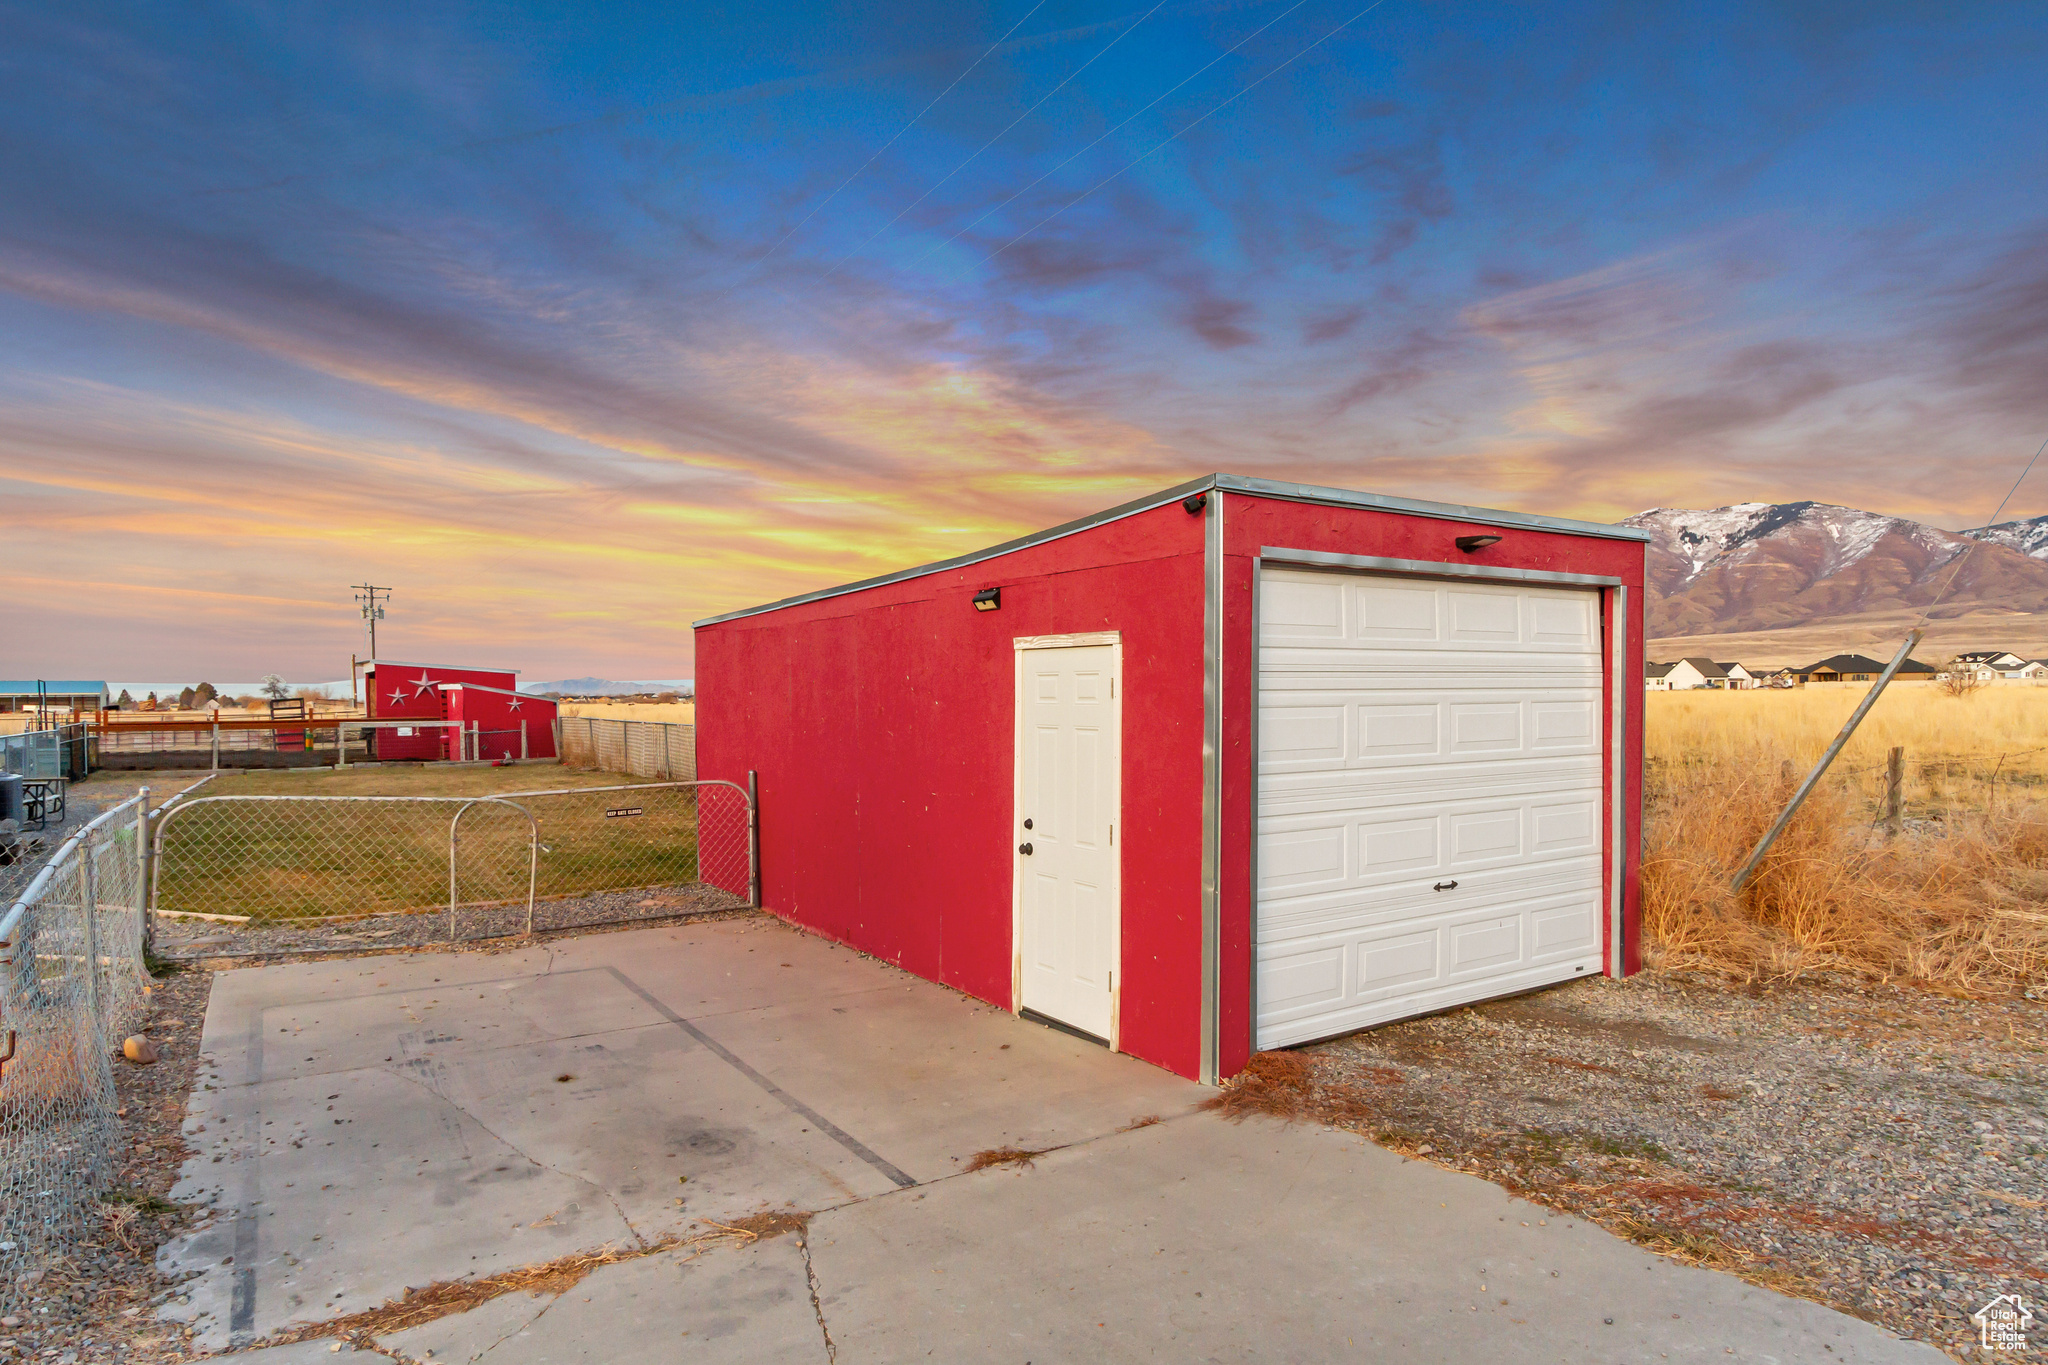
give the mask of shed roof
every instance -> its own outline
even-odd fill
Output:
[[[1791,671],[1800,674],[1809,674],[1823,671],[1845,673],[1882,673],[1888,662],[1857,654],[1839,654]],[[1899,674],[1934,674],[1937,669],[1908,658],[1899,669]]]
[[[956,557],[717,615],[692,623],[699,628],[967,566],[1064,537],[1209,491],[1241,492],[1273,499],[1382,510],[1479,524],[1567,533],[1607,539],[1648,542],[1651,534],[1633,527],[1395,497],[1356,491],[1215,473],[1067,523]]]
[[[0,695],[17,696],[34,696],[40,691],[55,695],[104,694],[107,690],[107,683],[102,680],[0,680]]]

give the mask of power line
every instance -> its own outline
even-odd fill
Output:
[[[2044,452],[2048,450],[2048,439],[2044,439],[1995,510],[1983,525],[1987,530],[1998,523],[2007,506]],[[1969,556],[1980,542],[1979,538],[1971,537],[1970,542],[1957,557],[1955,564],[1937,596],[1923,612],[1919,623],[1924,626],[1929,620],[1932,612],[1946,596]]]
[[[950,237],[933,245],[909,263],[914,266],[933,253],[952,243],[1085,154],[1231,55],[1300,8],[1307,0],[1296,1],[1265,24],[1249,33],[1163,93],[1031,182],[982,214]]]
[[[759,266],[865,171],[955,88],[1040,9],[1047,0],[1039,1],[1000,38],[986,49],[943,90],[868,158],[862,165],[749,264]]]
[[[992,253],[988,259],[992,262],[1003,253],[1072,207],[1135,167],[1209,118],[1220,112],[1342,31],[1373,10],[1379,8],[1386,0],[1373,1],[1332,30],[1221,103],[1189,123],[1119,170],[1104,178]]]
[[[1069,74],[1037,101],[920,195],[894,217],[833,265],[824,278],[828,279],[848,260],[864,251],[874,240],[890,229],[989,149],[1130,34],[1140,27],[1166,4],[1167,0],[1159,1],[1133,24],[1118,33],[1096,53]]]

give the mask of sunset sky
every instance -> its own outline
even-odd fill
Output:
[[[445,5],[0,6],[0,511],[7,585],[0,674],[63,677],[343,677],[360,637],[350,583],[395,587],[381,642],[391,657],[518,666],[527,676],[689,677],[691,619],[971,549],[1215,469],[1606,520],[1651,506],[1814,498],[1966,527],[1983,519],[2048,430],[2048,6],[1998,4],[1442,4],[1403,0],[830,6],[449,6]],[[2048,473],[2007,514],[2048,512]]]

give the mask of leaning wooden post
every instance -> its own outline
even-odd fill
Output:
[[[1732,883],[1732,890],[1739,894],[1750,880],[1764,857],[1784,831],[1800,807],[1846,744],[1856,729],[1922,637],[1923,631],[1917,628],[1910,632],[1895,656],[1845,723],[1842,729],[1795,792],[1785,808],[1764,836]]]
[[[1886,790],[1884,822],[1889,836],[1895,837],[1902,832],[1904,757],[1905,750],[1901,745],[1889,749],[1886,771]]]

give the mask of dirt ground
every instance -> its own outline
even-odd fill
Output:
[[[177,1293],[178,1283],[157,1274],[155,1249],[189,1224],[194,1213],[167,1200],[188,1151],[182,1132],[187,1101],[197,1073],[202,1026],[212,982],[211,972],[193,970],[161,974],[151,989],[148,1017],[137,1027],[158,1044],[160,1059],[148,1067],[115,1061],[119,1115],[127,1145],[116,1182],[100,1199],[100,1233],[63,1263],[46,1270],[22,1315],[0,1320],[0,1361],[24,1360],[158,1362],[190,1359],[184,1327],[155,1321],[152,1307]]]
[[[1401,1152],[1485,1177],[1540,1203],[1595,1220],[1644,1246],[1828,1304],[1957,1353],[1977,1350],[1969,1314],[2001,1292],[2048,1300],[2048,1004],[2032,1000],[1968,1001],[1902,988],[1806,984],[1747,990],[1712,981],[1649,973],[1624,982],[1596,979],[1375,1030],[1279,1057],[1226,1101],[1257,1111],[1279,1109],[1358,1130]]]

